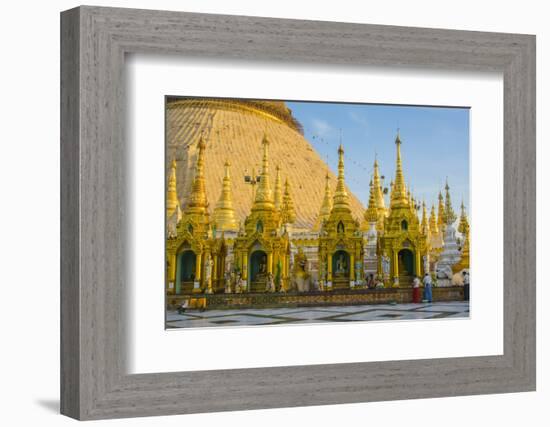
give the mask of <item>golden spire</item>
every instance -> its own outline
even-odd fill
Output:
[[[374,165],[373,186],[376,204],[377,209],[385,209],[385,203],[383,194],[382,190],[381,181],[379,173],[379,166],[376,157],[375,158]]]
[[[378,218],[377,202],[376,197],[376,187],[372,179],[369,184],[370,186],[370,193],[368,207],[365,212],[364,217],[365,221],[369,224],[373,222],[377,222]]]
[[[435,208],[433,204],[432,204],[430,216],[429,225],[430,229],[430,233],[434,235],[439,233],[438,225],[435,213]]]
[[[334,196],[334,200],[333,209],[345,210],[350,211],[349,202],[349,197],[345,188],[344,167],[344,149],[341,143],[338,150],[339,159],[338,166],[338,174],[336,190]]]
[[[282,222],[285,224],[292,224],[296,220],[296,216],[293,201],[290,192],[290,185],[287,178],[285,180],[285,188],[283,196],[282,208],[281,212]]]
[[[426,205],[424,201],[422,203],[422,212],[421,227],[421,233],[427,236],[430,232],[430,228],[428,220]]]
[[[274,191],[274,205],[277,210],[280,210],[282,206],[282,187],[280,173],[280,167],[278,166],[277,165],[276,170],[275,188]]]
[[[443,232],[445,228],[447,223],[446,219],[445,208],[443,201],[443,197],[441,193],[442,192],[439,192],[438,199],[438,216],[437,220],[439,229]]]
[[[460,261],[454,266],[453,267],[453,272],[457,272],[463,269],[469,269],[470,267],[469,244],[470,236],[469,227],[468,227],[465,233],[464,243],[463,244],[462,251],[462,255]]]
[[[270,184],[269,165],[268,155],[269,141],[265,133],[262,142],[263,151],[262,168],[260,175],[260,181],[257,187],[254,204],[253,205],[252,210],[267,209],[269,210],[274,209],[273,197]]]
[[[218,202],[214,210],[214,220],[217,229],[223,232],[228,231],[238,231],[238,224],[233,206],[231,187],[231,181],[229,169],[230,163],[226,160],[224,167],[225,174],[224,175],[222,189]]]
[[[458,231],[464,235],[468,233],[469,229],[469,224],[465,210],[465,206],[462,200],[461,206],[461,210],[460,221],[458,227]]]
[[[189,202],[187,208],[188,211],[198,213],[205,213],[208,205],[205,188],[204,167],[204,157],[205,143],[201,135],[198,145],[198,157],[196,166],[194,179],[192,185],[191,193],[189,197]]]
[[[328,220],[330,213],[332,209],[332,193],[330,187],[330,177],[327,171],[325,178],[326,183],[325,184],[325,189],[324,196],[318,217],[314,225],[313,230],[318,231],[321,227],[324,221]]]
[[[406,206],[408,203],[408,196],[404,178],[401,155],[400,147],[402,142],[401,143],[399,132],[398,132],[395,140],[396,148],[396,169],[395,180],[393,185],[393,189],[391,197],[391,201],[390,206],[399,206],[397,205]]]
[[[173,213],[177,211],[179,206],[180,206],[179,201],[177,195],[176,180],[177,182],[176,175],[176,161],[174,158],[171,163],[171,169],[169,178],[168,182],[167,193],[166,209],[167,213],[167,218],[170,218],[173,214]]]
[[[447,179],[446,178],[445,193],[445,216],[446,222],[447,224],[452,223],[456,220],[456,216],[453,210],[451,201],[450,190]]]

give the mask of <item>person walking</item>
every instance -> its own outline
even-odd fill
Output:
[[[470,297],[470,283],[469,272],[466,270],[464,270],[463,273],[464,297],[464,301],[469,301]]]
[[[426,301],[430,303],[432,302],[432,284],[433,286],[431,275],[430,277],[429,273],[425,273],[425,275],[423,279],[424,289],[424,301]]]

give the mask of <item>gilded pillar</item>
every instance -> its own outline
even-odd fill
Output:
[[[360,249],[357,253],[356,258],[357,259],[356,263],[359,262],[360,269],[359,270],[359,279],[362,280],[365,278],[364,269],[364,255],[362,255]]]
[[[280,254],[279,250],[275,250],[273,256],[273,269],[274,275],[277,270],[277,266],[280,261]]]
[[[170,294],[174,294],[176,290],[175,287],[176,286],[175,281],[176,268],[177,258],[175,254],[168,254],[167,256],[168,266],[167,277],[168,287],[167,292]]]
[[[286,255],[286,273],[288,280],[288,285],[290,289],[290,284],[291,280],[290,275],[291,277],[291,258],[292,256],[290,250],[289,251]]]
[[[267,271],[268,273],[272,273],[273,271],[272,265],[273,261],[273,254],[272,252],[268,252],[267,255]]]
[[[282,268],[281,287],[283,291],[286,291],[287,287],[286,285],[287,271],[287,257],[288,256],[284,255],[281,257],[282,263]]]
[[[327,254],[327,290],[331,290],[332,288],[332,254],[328,253],[330,254]]]
[[[416,276],[422,277],[421,264],[421,260],[420,251],[417,249],[415,252],[415,266]]]
[[[208,293],[213,293],[212,284],[213,286],[213,273],[212,268],[213,264],[212,260],[212,256],[210,252],[205,253],[205,276],[204,280],[205,290]]]
[[[218,256],[214,254],[213,259],[212,279],[212,287],[214,291],[217,290],[218,284],[218,274],[217,270],[218,260]]]
[[[352,252],[350,255],[350,283],[355,281],[355,256]]]
[[[202,253],[200,252],[196,254],[195,279],[194,282],[193,292],[199,292],[201,291],[200,284],[201,280],[202,262]]]
[[[221,254],[218,270],[218,274],[219,278],[222,282],[222,287],[226,286],[225,285],[226,262],[226,256],[224,253],[222,256]]]
[[[394,275],[394,281],[393,285],[394,287],[398,287],[399,285],[399,276],[398,257],[398,252],[399,251],[395,250],[393,252],[393,263],[394,269],[393,267]]]
[[[280,280],[281,280],[279,284],[278,285],[276,281],[277,265],[281,265],[282,268],[282,262],[280,249],[277,249],[274,253],[274,259],[273,263],[274,267],[273,269],[275,288],[277,292],[281,286],[283,273],[281,267],[280,276]]]
[[[242,264],[242,279],[247,280],[248,278],[248,255],[245,251],[245,253],[243,253]]]

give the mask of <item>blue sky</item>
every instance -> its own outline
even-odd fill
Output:
[[[396,152],[394,142],[398,127],[402,143],[401,148],[405,178],[417,200],[425,200],[429,208],[433,202],[437,205],[437,193],[443,189],[447,176],[454,209],[458,214],[462,198],[468,212],[469,198],[469,108],[428,107],[305,102],[286,102],[294,115],[303,126],[306,138],[329,165],[333,172],[337,172],[337,148],[341,137],[345,152],[346,182],[350,189],[367,206],[369,196],[369,181],[372,174],[375,152],[387,187],[394,177]]]

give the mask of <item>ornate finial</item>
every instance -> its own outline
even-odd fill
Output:
[[[263,209],[274,209],[272,190],[270,185],[269,164],[269,141],[265,132],[262,141],[263,152],[262,163],[262,169],[260,175],[260,180],[253,205],[252,210]]]
[[[379,171],[379,167],[375,153],[374,169],[373,178],[373,188],[375,196],[376,206],[380,214],[381,210],[385,212],[385,203],[384,198]]]
[[[296,220],[296,216],[293,201],[290,192],[290,185],[287,178],[285,180],[285,188],[283,197],[283,201],[281,213],[282,222],[285,224],[292,224]]]
[[[280,173],[280,168],[277,164],[276,171],[275,185],[274,194],[274,205],[277,210],[280,210],[282,206],[282,200],[283,196],[282,191],[282,187]]]
[[[370,189],[370,193],[369,198],[368,207],[364,215],[365,222],[369,224],[378,221],[378,213],[376,195],[376,189],[372,178],[369,183]],[[364,231],[368,227],[363,227]]]
[[[222,231],[222,233],[226,231],[238,231],[238,224],[233,206],[232,200],[231,181],[229,169],[231,164],[227,160],[224,165],[224,175],[220,197],[213,213],[214,221],[217,227],[217,229]]]
[[[400,144],[401,144],[400,134],[400,130],[401,129],[397,128],[397,132],[395,140],[395,144],[399,145]]]
[[[409,203],[409,197],[408,197],[405,183],[402,165],[401,153],[400,148],[402,143],[398,132],[395,140],[396,148],[396,171],[392,194],[390,207],[407,206]]]
[[[205,131],[201,131],[201,135],[199,140],[198,145],[199,150],[203,150],[207,147],[206,146],[203,136],[203,132]]]
[[[166,208],[167,218],[169,218],[177,211],[180,206],[179,201],[177,195],[177,189],[176,185],[177,181],[176,174],[176,162],[175,157],[171,163],[171,167],[169,179],[168,178],[167,195]]]
[[[430,232],[430,228],[428,220],[426,205],[424,199],[422,202],[422,211],[421,228],[421,232],[426,236],[428,236]]]
[[[338,173],[337,184],[335,193],[334,198],[333,209],[339,209],[350,210],[349,203],[349,198],[345,187],[344,168],[344,149],[341,143],[338,150],[339,159],[338,166]]]
[[[458,227],[458,231],[464,235],[468,233],[470,228],[465,208],[463,201],[462,200],[461,207],[461,212],[460,219]]]
[[[446,215],[444,202],[443,201],[443,197],[441,191],[440,191],[438,195],[438,215],[437,219],[439,229],[443,232],[445,229],[447,224],[447,220]]]
[[[460,260],[453,268],[454,271],[459,271],[465,269],[470,269],[470,253],[469,255],[470,236],[469,225],[463,234],[464,238],[462,248],[462,255]]]
[[[332,209],[332,195],[330,187],[330,178],[327,170],[325,177],[325,188],[323,200],[321,206],[318,217],[313,227],[313,231],[319,231],[324,221],[328,220]]]
[[[470,267],[470,256],[469,249],[470,241],[470,237],[469,228],[465,234],[465,237],[462,249],[462,256],[459,265],[463,269],[469,269]]]
[[[204,152],[206,147],[202,135],[201,136],[198,143],[198,155],[195,169],[195,173],[188,205],[187,210],[197,213],[205,213],[208,204],[207,201],[205,186],[204,169]]]
[[[435,212],[435,208],[433,204],[432,204],[431,208],[429,224],[430,228],[430,233],[433,235],[438,234],[439,230]]]
[[[448,184],[448,180],[446,178],[445,193],[445,216],[446,222],[447,224],[452,223],[456,220],[456,215],[453,210],[451,200],[450,192],[450,188]]]

